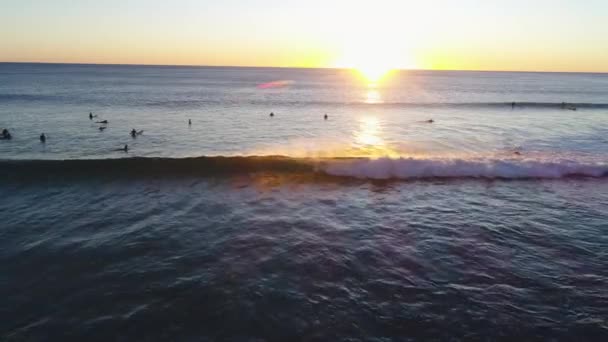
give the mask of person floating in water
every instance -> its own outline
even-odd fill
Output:
[[[324,116],[324,120],[327,120],[328,119],[328,115],[326,113]]]
[[[126,143],[123,148],[116,149],[115,151],[119,151],[128,152],[128,146]]]
[[[138,136],[139,135],[143,134],[144,131],[143,130],[137,131],[135,129],[131,129],[133,130],[130,133],[130,135],[134,138]]]
[[[46,141],[46,137],[44,133],[43,132],[40,136],[40,141],[43,143],[47,142]]]
[[[190,118],[188,121],[188,125],[191,126],[192,124],[192,122]]]
[[[8,130],[9,129],[3,129],[2,132],[2,134],[0,138],[3,139],[9,140],[13,137],[12,136]]]
[[[269,115],[270,117],[274,117],[274,113],[272,111]]]
[[[102,124],[108,124],[108,120],[104,120],[100,121],[95,122],[97,123]]]

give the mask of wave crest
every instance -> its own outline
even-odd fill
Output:
[[[183,176],[219,176],[262,172],[283,174],[290,173],[323,175],[331,177],[347,177],[365,179],[395,179],[450,178],[526,179],[537,178],[557,178],[578,176],[589,177],[608,177],[608,164],[594,163],[584,163],[570,160],[544,161],[513,158],[507,159],[484,159],[380,158],[376,159],[362,158],[295,158],[278,156],[204,157],[193,158],[134,158],[79,160],[8,160],[0,161],[0,173],[1,179],[75,178],[108,177],[128,176],[137,178],[149,176],[160,177]]]
[[[558,178],[574,176],[602,177],[608,175],[608,165],[596,164],[585,164],[573,161],[545,162],[541,161],[510,159],[481,159],[477,160],[457,159],[449,159],[382,158],[378,159],[363,159],[331,162],[324,167],[324,171],[331,175],[361,178],[380,179],[442,178],[465,178],[463,177],[516,179],[529,178]]]

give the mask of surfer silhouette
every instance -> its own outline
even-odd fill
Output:
[[[4,129],[2,130],[2,134],[1,138],[4,139],[10,140],[12,137],[12,136],[8,130],[9,129]]]
[[[113,151],[119,151],[128,152],[128,146],[126,143],[123,148],[116,149]]]

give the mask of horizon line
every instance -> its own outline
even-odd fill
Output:
[[[0,64],[39,64],[62,65],[106,66],[131,66],[158,67],[211,68],[232,68],[287,69],[314,69],[337,70],[356,70],[356,68],[340,67],[330,67],[282,66],[265,66],[243,65],[215,65],[193,64],[147,64],[125,63],[101,63],[79,62],[55,62],[33,61],[0,61]],[[480,69],[433,69],[403,68],[394,68],[393,71],[432,71],[463,72],[494,72],[498,73],[502,72],[507,73],[561,73],[584,74],[608,74],[608,71],[553,71],[541,70],[537,71],[525,70],[502,70]]]

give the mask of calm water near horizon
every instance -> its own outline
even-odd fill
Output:
[[[14,139],[0,141],[0,339],[5,340],[363,340],[582,340],[605,340],[608,336],[608,84],[608,74],[438,71],[400,71],[374,84],[347,70],[315,69],[22,64],[0,63],[0,127],[9,129]],[[143,130],[143,134],[131,138],[130,129]],[[37,139],[43,131],[48,138],[44,145]],[[128,143],[128,153],[116,150]]]
[[[0,155],[4,159],[118,158],[126,156],[112,150],[127,143],[132,148],[128,156],[161,157],[196,157],[204,155],[257,155],[272,154],[319,157],[363,155],[420,156],[473,155],[481,157],[521,149],[530,154],[541,154],[545,157],[598,157],[600,161],[606,160],[606,139],[605,115],[608,110],[608,74],[596,74],[412,71],[403,71],[376,84],[371,84],[348,70],[319,69],[240,68],[58,65],[36,64],[0,64],[0,126],[9,128],[15,138],[11,144],[0,144]],[[576,112],[559,109],[562,102],[579,104]],[[94,121],[109,120],[108,128],[101,133]],[[132,139],[128,134],[134,128],[145,132],[139,139]],[[42,146],[37,138],[43,131],[50,141]],[[99,116],[94,120],[88,120],[89,111]],[[423,121],[430,119],[437,121],[433,126]],[[269,112],[275,113],[273,120],[269,120]],[[521,103],[512,109],[512,101]]]

